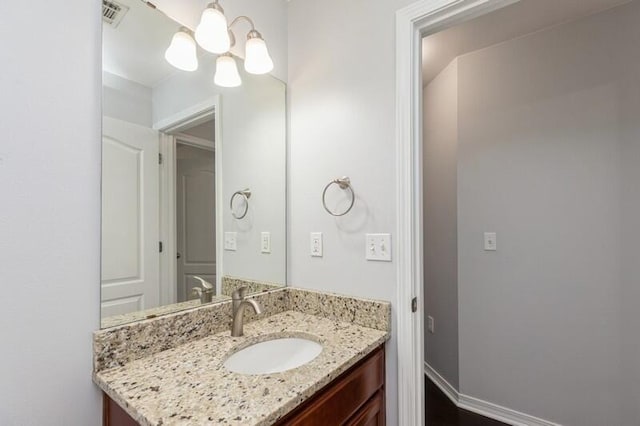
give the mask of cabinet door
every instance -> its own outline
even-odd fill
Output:
[[[103,394],[103,426],[139,426],[139,424],[134,420],[116,403],[112,400],[105,394]]]
[[[366,405],[359,410],[354,416],[354,417],[347,422],[346,426],[385,426],[384,396],[382,389],[376,393],[376,395],[369,400]]]
[[[377,392],[383,399],[384,393],[379,392],[384,386],[384,348],[379,348],[366,358],[326,387],[304,404],[275,424],[279,426],[330,426],[345,425],[351,419],[353,419]]]

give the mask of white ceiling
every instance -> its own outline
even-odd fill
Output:
[[[131,8],[116,28],[103,23],[103,70],[152,88],[165,79],[178,71],[164,60],[164,52],[169,45],[173,35],[180,26],[161,12],[151,8],[139,0],[116,0]]]
[[[466,53],[472,52],[502,42],[528,34],[629,2],[631,0],[522,0],[514,4],[424,38],[422,47],[423,65],[423,81],[425,85],[430,81],[455,58]]]

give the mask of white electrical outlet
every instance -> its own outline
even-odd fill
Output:
[[[428,331],[433,334],[435,333],[435,322],[433,317],[432,316],[428,316]]]
[[[365,243],[365,256],[367,260],[380,261],[391,261],[391,234],[366,234]]]
[[[225,232],[224,235],[224,249],[228,251],[236,251],[237,249],[237,233],[235,232]]]
[[[496,251],[497,249],[497,236],[495,232],[485,232],[484,235],[484,250],[487,251]]]
[[[323,257],[323,246],[322,233],[320,232],[310,233],[310,253],[312,257]]]
[[[267,254],[271,253],[271,241],[270,232],[262,232],[261,235],[261,253]]]

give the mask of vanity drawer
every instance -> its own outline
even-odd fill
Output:
[[[384,378],[385,374],[384,361],[384,349],[381,347],[328,385],[309,400],[275,424],[285,426],[326,426],[330,425],[369,426],[385,426],[384,403]]]

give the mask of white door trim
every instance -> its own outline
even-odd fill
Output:
[[[175,136],[178,141],[183,144],[211,151],[215,151],[215,142],[204,139],[183,133],[176,133]]]
[[[161,151],[163,155],[163,164],[161,168],[161,200],[167,201],[161,203],[161,220],[161,228],[160,233],[165,249],[160,257],[161,271],[160,282],[161,294],[172,300],[165,303],[174,303],[178,300],[175,285],[175,278],[177,269],[176,248],[176,223],[175,210],[176,190],[175,186],[176,164],[175,155],[176,139],[207,149],[213,149],[215,153],[216,208],[223,208],[222,181],[221,100],[218,94],[200,103],[177,113],[168,118],[154,123],[153,128],[164,133],[169,133],[173,135],[161,145]],[[221,278],[223,274],[223,224],[222,215],[216,214],[216,293],[221,294]],[[213,147],[201,139],[180,133],[181,131],[205,122],[214,119],[215,142]]]
[[[177,261],[174,255],[176,251],[176,223],[175,206],[176,200],[175,193],[175,154],[176,144],[174,136],[160,132],[160,153],[164,162],[160,166],[160,240],[163,244],[163,250],[160,256],[160,301],[162,306],[177,303],[177,289],[175,281],[177,274]]]
[[[448,27],[519,1],[515,0],[420,0],[396,12],[396,210],[397,218],[396,237],[398,301],[397,311],[398,377],[398,424],[402,426],[421,425],[425,422],[423,363],[424,359],[424,305],[422,284],[423,280],[422,191],[422,107],[421,40],[425,35],[432,34]],[[417,313],[412,313],[411,301],[415,296],[418,301]]]

